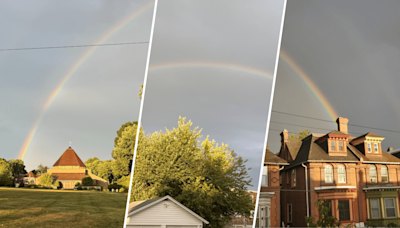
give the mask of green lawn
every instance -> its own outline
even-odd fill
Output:
[[[96,227],[122,227],[125,212],[127,193],[114,193],[94,191],[53,190],[37,189],[10,188],[0,187],[0,227]]]

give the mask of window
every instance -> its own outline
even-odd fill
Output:
[[[267,166],[263,166],[262,171],[262,183],[260,183],[264,186],[268,186],[268,178],[267,173],[268,175],[267,170]]]
[[[349,221],[350,219],[350,215],[349,200],[339,200],[339,219],[342,221]]]
[[[296,171],[294,168],[292,171],[292,185],[295,186],[296,186]]]
[[[380,209],[380,207],[379,198],[371,198],[370,200],[371,214],[371,218],[373,219],[377,219],[381,218]]]
[[[375,153],[379,153],[378,148],[378,143],[374,143],[374,151]]]
[[[387,166],[383,165],[381,167],[381,175],[382,183],[388,183],[388,171]]]
[[[368,153],[369,153],[373,152],[371,150],[371,143],[367,143],[367,149]]]
[[[325,206],[327,207],[328,211],[328,216],[333,216],[332,213],[332,202],[329,200],[325,200]]]
[[[292,222],[292,204],[288,204],[288,222]]]
[[[373,183],[377,183],[377,171],[375,165],[370,165],[369,170],[370,182]]]
[[[339,141],[341,142],[338,142],[339,146],[339,151],[343,151],[343,142]]]
[[[395,202],[395,198],[385,198],[384,200],[385,204],[386,216],[386,218],[395,218],[396,216]]]
[[[346,183],[346,171],[344,166],[343,165],[339,165],[337,171],[338,169],[338,183]]]
[[[333,170],[331,165],[325,165],[325,183],[333,183]]]
[[[335,151],[335,141],[331,141],[331,151]]]

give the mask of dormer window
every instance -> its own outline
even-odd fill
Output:
[[[343,142],[340,141],[338,142],[339,146],[339,151],[343,151]]]
[[[375,153],[379,153],[378,147],[378,143],[374,143],[374,151]]]
[[[367,151],[368,153],[372,153],[371,144],[372,143],[367,143]]]
[[[331,141],[331,151],[335,151],[335,141]]]

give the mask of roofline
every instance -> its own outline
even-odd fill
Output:
[[[362,190],[367,190],[382,189],[391,189],[398,188],[396,189],[400,188],[400,186],[383,186],[379,187],[363,187]]]
[[[174,199],[168,195],[161,197],[157,200],[138,209],[139,210],[132,211],[127,215],[129,216],[133,215],[158,203],[166,199],[168,199],[170,200],[188,212],[203,222],[207,224],[209,224],[209,222],[191,210]]]
[[[400,148],[398,149],[396,149],[388,152],[386,153],[393,154],[400,152]]]
[[[400,164],[400,162],[386,162],[372,161],[364,161],[361,163],[375,164],[373,163],[382,164]]]
[[[268,162],[264,162],[264,165],[268,164],[279,165],[289,165],[289,163],[278,163]]]

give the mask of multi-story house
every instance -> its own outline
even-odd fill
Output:
[[[376,226],[386,226],[391,223],[399,224],[400,159],[382,150],[381,142],[385,138],[373,133],[369,133],[356,137],[349,135],[347,126],[348,118],[337,118],[338,129],[325,134],[312,134],[302,140],[289,138],[286,129],[281,134],[281,149],[278,156],[289,161],[289,165],[281,171],[282,178],[281,209],[282,220],[286,226],[301,227],[307,226],[305,216],[313,216],[317,221],[319,213],[315,203],[321,198],[331,203],[330,214],[340,220],[343,225],[365,223]]]
[[[267,146],[266,154],[265,156],[264,165],[262,169],[262,179],[257,214],[256,227],[262,228],[269,227],[280,227],[281,223],[280,215],[281,211],[280,204],[280,185],[281,179],[279,174],[281,169],[286,165],[290,165],[287,161],[279,157],[270,151]]]

